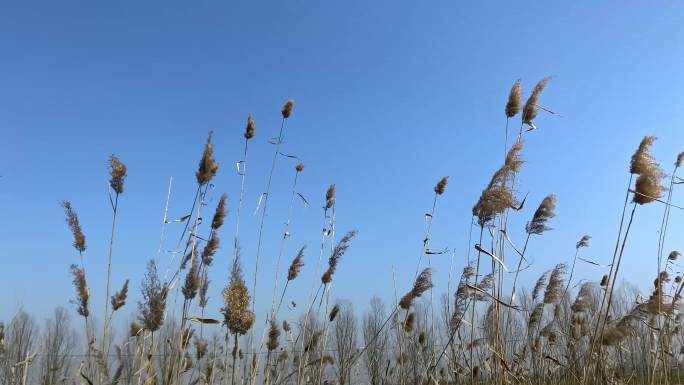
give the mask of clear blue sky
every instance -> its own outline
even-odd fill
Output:
[[[287,264],[301,244],[309,244],[303,276],[293,285],[290,297],[303,304],[311,284],[320,237],[320,208],[327,185],[336,183],[338,234],[355,227],[360,232],[335,275],[334,296],[350,299],[362,309],[373,293],[388,299],[393,295],[393,266],[399,293],[409,288],[421,247],[424,214],[432,203],[432,187],[442,175],[450,175],[446,193],[440,198],[433,228],[432,247],[455,249],[456,274],[464,267],[471,206],[502,159],[505,103],[511,83],[521,77],[526,94],[542,76],[554,76],[540,101],[563,117],[540,113],[537,130],[526,138],[520,194],[529,193],[528,206],[511,222],[511,234],[521,243],[524,224],[545,194],[559,195],[555,230],[533,240],[529,252],[536,265],[520,278],[528,283],[545,270],[572,257],[576,240],[585,233],[594,236],[585,256],[606,263],[612,254],[630,155],[646,133],[660,137],[653,150],[669,172],[677,152],[684,150],[684,5],[675,2],[576,4],[533,2],[500,3],[361,1],[331,2],[190,2],[158,1],[102,3],[65,1],[37,3],[5,1],[0,6],[0,208],[3,278],[0,282],[0,317],[6,319],[21,306],[42,318],[74,296],[67,266],[78,261],[58,202],[70,199],[80,215],[89,246],[86,257],[96,315],[101,307],[110,216],[106,190],[108,154],[117,153],[130,169],[121,201],[113,270],[114,286],[130,277],[133,295],[124,314],[133,314],[145,263],[156,252],[168,179],[174,177],[170,214],[178,217],[188,210],[194,191],[194,174],[208,130],[214,130],[216,156],[221,166],[210,199],[211,210],[221,192],[229,193],[231,214],[221,233],[224,242],[212,271],[210,315],[218,315],[221,288],[226,281],[239,184],[233,163],[240,158],[246,114],[253,112],[258,126],[251,145],[243,234],[245,273],[251,283],[257,223],[252,211],[264,187],[273,149],[266,141],[277,134],[280,106],[289,97],[298,101],[287,127],[283,151],[300,156],[306,165],[299,188],[313,207],[296,206],[292,234],[285,256]],[[646,289],[654,275],[658,225],[663,206],[652,204],[639,210],[621,274]],[[265,232],[264,260],[273,261],[285,216],[294,163],[279,159]],[[436,292],[445,292],[451,258],[434,257]],[[682,249],[682,211],[673,212],[667,249]],[[262,267],[260,313],[270,304],[272,262]],[[581,264],[577,277],[598,279],[604,272]],[[674,202],[684,203],[678,192]]]

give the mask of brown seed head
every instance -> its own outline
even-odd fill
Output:
[[[509,94],[508,101],[505,108],[505,113],[508,118],[515,116],[520,110],[522,102],[521,99],[522,90],[521,89],[521,81],[519,78],[514,84],[511,89]]]
[[[440,181],[436,184],[434,188],[434,192],[439,195],[441,195],[444,193],[448,180],[448,176],[444,176],[444,177],[440,179]]]
[[[109,183],[111,188],[118,194],[123,193],[124,189],[124,180],[126,176],[126,167],[119,159],[119,158],[112,154],[109,159],[109,167],[110,179]]]
[[[211,228],[215,230],[219,229],[223,225],[225,217],[227,213],[226,203],[227,199],[227,194],[223,193],[221,196],[213,217]]]
[[[530,96],[526,102],[523,111],[522,119],[523,123],[531,126],[533,121],[536,117],[538,113],[539,109],[538,100],[539,96],[546,86],[551,77],[546,77],[538,82],[535,86]]]
[[[252,138],[253,138],[255,130],[255,122],[251,113],[248,116],[246,129],[244,135],[245,139],[248,140]]]
[[[677,168],[681,167],[684,162],[684,152],[680,152],[677,157],[675,164],[675,165]]]
[[[195,258],[193,258],[191,266],[187,273],[184,284],[181,290],[184,297],[186,301],[190,301],[196,297],[199,287],[200,283],[199,268]]]
[[[655,161],[653,157],[650,153],[650,148],[657,138],[654,136],[645,136],[640,143],[637,149],[633,155],[630,162],[630,173],[638,175],[648,170]]]
[[[641,173],[637,179],[635,185],[635,192],[633,198],[633,202],[642,205],[650,203],[660,198],[667,188],[663,186],[661,182],[666,174],[661,170],[657,164],[653,164],[650,168]]]
[[[112,310],[116,311],[125,305],[127,297],[129,280],[126,280],[123,285],[120,291],[116,292],[111,298],[111,302]]]
[[[66,216],[66,221],[73,235],[74,240],[73,245],[75,249],[82,253],[86,250],[86,240],[84,235],[77,215],[69,201],[63,201],[61,204],[65,210]]]
[[[338,314],[340,310],[340,308],[339,304],[335,304],[331,311],[329,315],[329,321],[332,322],[334,321]]]
[[[566,271],[566,265],[561,263],[557,265],[551,272],[544,296],[544,303],[546,304],[557,303],[562,300],[564,282],[563,277]]]
[[[209,299],[208,294],[208,290],[210,281],[208,277],[207,269],[204,269],[203,272],[200,284],[199,291],[200,298],[199,305],[202,309],[206,308]]]
[[[154,260],[149,260],[147,267],[147,272],[141,285],[143,301],[138,304],[140,314],[139,318],[146,330],[153,332],[158,330],[163,324],[168,288],[167,284],[161,282],[157,273],[157,268]]]
[[[673,251],[669,254],[668,259],[670,261],[676,261],[677,259],[681,254],[680,252],[675,250],[676,251]]]
[[[279,344],[279,338],[281,333],[279,329],[275,319],[273,317],[270,322],[270,326],[268,336],[267,347],[270,352],[278,348]]]
[[[290,117],[293,108],[294,102],[294,100],[292,99],[288,99],[290,100],[287,100],[282,109],[282,115],[284,119],[286,119]]]
[[[210,266],[213,262],[213,257],[218,249],[220,243],[220,239],[217,234],[216,230],[212,230],[211,235],[204,248],[201,255],[202,261],[206,266]]]
[[[86,278],[84,269],[72,264],[70,267],[70,270],[73,277],[73,283],[75,287],[77,296],[75,300],[71,301],[77,308],[77,313],[82,316],[87,318],[89,315],[89,290],[87,286]]]
[[[508,182],[514,178],[518,173],[522,163],[519,153],[522,148],[522,141],[518,141],[508,151],[504,165],[493,175],[488,185],[482,192],[481,196],[475,205],[472,210],[474,216],[478,218],[478,223],[482,226],[491,221],[499,214],[517,203],[513,195],[513,192]]]
[[[298,172],[298,173],[303,171],[304,169],[304,164],[300,162],[295,166],[296,172]]]
[[[603,276],[600,282],[600,286],[605,287],[607,286],[609,278],[608,275],[603,275]]]
[[[289,324],[286,320],[283,320],[282,325],[282,327],[285,332],[289,332],[291,329],[290,325]]]
[[[327,209],[331,208],[334,204],[335,201],[336,189],[334,184],[331,184],[326,192],[326,204],[325,208]]]
[[[306,246],[302,246],[296,256],[293,260],[288,270],[287,281],[291,281],[295,279],[299,274],[300,270],[304,264],[303,259],[304,251]]]
[[[403,326],[403,330],[407,333],[411,333],[413,331],[415,323],[415,315],[414,313],[410,313],[406,318],[402,326]]]
[[[588,247],[589,245],[589,243],[588,243],[591,238],[592,237],[588,235],[584,235],[576,244],[576,249]]]
[[[224,314],[224,323],[232,333],[245,334],[253,325],[255,318],[255,314],[248,309],[250,298],[245,282],[242,276],[239,254],[239,252],[234,259],[230,282],[223,290],[224,306],[222,310]]]
[[[140,325],[135,321],[131,321],[129,329],[129,336],[132,337],[137,337],[142,330],[142,326]]]
[[[547,225],[548,220],[555,217],[555,212],[557,197],[552,194],[545,197],[537,209],[531,221],[527,223],[526,230],[528,234],[542,234],[544,231],[551,230]]]
[[[357,232],[356,230],[351,230],[342,238],[334,248],[329,258],[329,264],[328,268],[321,278],[322,283],[326,285],[332,281],[332,277],[336,270],[336,268],[340,258],[342,257],[349,247],[351,240],[356,236]]]
[[[196,177],[197,181],[200,185],[204,185],[210,182],[215,175],[218,169],[218,164],[213,157],[213,146],[211,142],[212,137],[212,133],[210,130],[208,137],[201,160],[200,159],[198,171],[196,173]]]
[[[433,287],[431,279],[431,268],[427,268],[418,275],[415,281],[412,289],[406,294],[402,298],[399,303],[399,305],[401,308],[406,310],[410,308],[414,300],[422,295],[426,291]]]

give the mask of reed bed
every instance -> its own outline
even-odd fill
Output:
[[[201,220],[213,193],[212,182],[221,169],[214,157],[215,145],[211,131],[204,145],[195,176],[195,194],[184,215],[175,221],[167,218],[171,188],[168,193],[157,257],[147,263],[145,276],[141,284],[112,282],[112,271],[118,268],[115,238],[118,213],[128,168],[115,154],[109,157],[109,202],[112,214],[104,294],[90,293],[88,263],[86,235],[76,208],[79,202],[62,201],[67,227],[73,238],[74,258],[69,267],[75,293],[70,305],[80,322],[71,322],[70,311],[59,307],[42,331],[30,315],[21,311],[6,324],[0,322],[0,384],[183,385],[426,384],[682,384],[681,362],[684,357],[684,309],[680,303],[684,286],[679,251],[666,249],[671,216],[683,212],[674,202],[678,186],[684,182],[677,174],[684,161],[684,152],[677,154],[669,177],[650,151],[657,138],[646,135],[631,158],[625,160],[627,185],[613,255],[600,259],[585,255],[592,237],[583,234],[575,244],[568,245],[569,259],[537,261],[548,269],[527,290],[519,281],[520,273],[532,265],[528,252],[530,242],[543,242],[545,232],[552,231],[558,197],[548,194],[529,215],[526,211],[527,196],[520,196],[519,175],[524,169],[525,136],[544,134],[535,123],[538,114],[549,110],[539,103],[551,79],[545,77],[533,87],[525,103],[522,81],[515,81],[505,102],[504,154],[501,164],[475,201],[470,220],[477,237],[468,243],[468,261],[440,299],[432,279],[432,257],[443,252],[430,249],[433,223],[440,201],[457,192],[448,190],[448,176],[441,177],[433,188],[413,282],[395,282],[395,299],[388,303],[373,297],[361,316],[355,315],[355,305],[335,297],[333,283],[346,278],[338,275],[338,266],[353,249],[357,231],[349,227],[338,239],[336,210],[337,188],[334,183],[310,204],[321,209],[322,230],[319,248],[290,244],[291,230],[300,203],[309,204],[297,185],[304,174],[304,164],[295,156],[282,153],[287,122],[294,117],[294,101],[288,99],[279,112],[281,122],[264,191],[260,193],[256,229],[241,227],[246,192],[248,143],[257,137],[255,118],[249,113],[244,134],[244,150],[237,163],[240,195],[234,201],[222,193],[209,220]],[[628,284],[617,285],[631,232],[642,210],[663,210],[653,264],[657,269],[651,292],[642,294]],[[292,175],[284,226],[279,234],[268,234],[265,228],[275,175],[283,169]],[[216,258],[227,258],[219,249],[232,206],[235,220],[226,282],[211,284],[208,276]],[[282,315],[281,309],[291,283],[309,279],[312,283],[299,316]],[[270,299],[258,285],[259,268],[265,264],[275,265],[274,288]],[[249,230],[255,231],[257,243],[254,255],[242,255],[240,239]],[[93,295],[105,295],[101,331],[96,325],[92,308]],[[521,239],[513,239],[509,218],[529,218]],[[114,319],[125,311],[136,314],[127,330],[114,330]],[[576,279],[576,264],[590,264],[597,273],[588,279]],[[206,309],[211,294],[223,300],[219,318]],[[521,123],[516,140],[509,145],[509,124],[518,115]],[[182,228],[178,240],[168,240],[165,231],[173,222]],[[262,255],[264,241],[277,244],[275,257]],[[136,306],[128,302],[129,290],[140,290],[142,300]],[[256,304],[271,302],[266,316],[256,314]],[[252,285],[244,278],[244,267],[254,264]],[[161,252],[165,240],[176,244],[167,256]],[[304,264],[314,267],[312,276],[301,275]],[[293,168],[279,167],[285,158],[295,161]],[[283,257],[290,261],[287,270],[280,271]],[[606,266],[597,261],[611,260]]]

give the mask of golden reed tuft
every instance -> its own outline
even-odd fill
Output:
[[[351,230],[342,238],[334,248],[329,258],[329,264],[328,268],[321,278],[322,283],[326,285],[332,281],[332,277],[336,270],[336,268],[340,258],[342,257],[347,250],[352,239],[356,236],[357,232],[356,230]]]
[[[248,116],[246,129],[245,130],[244,136],[246,140],[249,140],[253,138],[255,131],[255,122],[251,113]]]
[[[81,227],[78,217],[71,204],[69,201],[64,201],[60,204],[65,210],[66,217],[66,221],[72,233],[74,239],[73,244],[74,248],[82,254],[87,248],[86,243],[86,239]]]
[[[284,119],[286,119],[290,117],[294,104],[294,100],[292,99],[288,99],[290,100],[287,100],[283,107],[281,112]]]
[[[118,194],[123,193],[124,189],[124,180],[126,176],[127,169],[125,165],[119,160],[119,158],[112,154],[109,159],[109,167],[110,179],[109,183],[111,188]]]
[[[326,203],[325,208],[328,209],[330,208],[334,205],[336,192],[336,188],[334,184],[331,184],[326,192]]]
[[[245,334],[253,325],[255,318],[255,314],[248,309],[250,300],[249,293],[242,275],[239,256],[239,254],[234,260],[229,284],[223,289],[224,306],[222,310],[224,314],[224,323],[233,334]]]
[[[116,311],[125,305],[127,297],[128,291],[129,280],[126,280],[123,285],[120,291],[116,292],[111,298],[111,302],[112,310]]]
[[[514,116],[520,111],[522,102],[521,99],[522,89],[521,85],[521,81],[519,78],[514,84],[511,89],[509,94],[508,101],[505,108],[505,113],[508,119]]]
[[[287,281],[292,281],[298,276],[300,271],[304,264],[303,261],[304,251],[307,246],[302,246],[296,256],[291,263],[290,267],[288,269]]]
[[[87,286],[86,278],[84,269],[72,264],[70,267],[70,271],[73,277],[73,283],[75,287],[77,296],[76,295],[76,300],[72,301],[76,306],[77,308],[77,313],[82,316],[87,318],[89,315],[89,290]]]
[[[545,197],[535,212],[531,221],[526,224],[526,232],[529,234],[541,234],[545,231],[552,230],[547,225],[548,220],[555,217],[555,213],[557,197],[552,194]]]
[[[446,186],[448,182],[448,176],[443,176],[440,180],[435,186],[434,188],[434,192],[439,195],[442,195],[445,191]]]
[[[422,295],[426,291],[433,287],[432,280],[431,281],[432,275],[431,276],[432,271],[430,268],[426,268],[420,273],[416,279],[412,288],[409,292],[402,297],[399,303],[399,307],[406,310],[410,308],[414,300]]]
[[[643,173],[650,168],[655,161],[653,157],[650,153],[650,148],[657,138],[654,136],[645,136],[640,143],[637,149],[633,155],[630,162],[630,173],[638,175]]]
[[[304,164],[300,162],[295,166],[295,168],[296,172],[300,173],[301,172],[304,170]]]
[[[527,100],[523,109],[522,119],[523,123],[532,126],[532,122],[536,117],[538,113],[539,109],[538,100],[541,93],[544,89],[551,78],[547,77],[538,82],[535,86],[531,94]]]
[[[576,244],[576,249],[584,248],[589,247],[589,241],[591,238],[592,237],[588,235],[584,235]]]
[[[202,157],[199,163],[199,167],[196,173],[196,178],[199,185],[204,185],[210,182],[215,175],[218,169],[218,164],[213,157],[213,146],[211,142],[213,131],[209,131],[208,137],[205,146]]]
[[[223,193],[221,196],[213,217],[211,227],[213,230],[217,230],[223,225],[225,217],[227,214],[226,201],[227,203],[227,194]]]
[[[281,333],[279,329],[275,319],[271,318],[270,322],[270,326],[268,336],[267,347],[268,351],[272,351],[278,348],[279,344],[279,338]]]

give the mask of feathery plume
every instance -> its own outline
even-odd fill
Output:
[[[218,164],[213,157],[213,146],[211,142],[212,136],[212,131],[209,131],[208,137],[205,146],[202,157],[199,163],[199,167],[196,173],[196,178],[199,185],[204,185],[210,182],[215,175],[218,169]]]
[[[637,149],[633,155],[630,162],[630,173],[638,175],[648,170],[655,161],[653,157],[650,153],[650,148],[657,138],[654,136],[645,136],[640,143]]]
[[[73,235],[74,240],[73,243],[74,248],[82,254],[86,249],[86,240],[84,235],[77,215],[69,201],[63,201],[60,205],[64,208],[66,215],[66,221]]]
[[[296,172],[300,173],[301,172],[304,170],[304,164],[300,162],[296,164],[295,168]]]
[[[226,203],[227,199],[227,194],[223,193],[221,196],[213,217],[211,226],[212,230],[217,230],[223,225],[225,217],[227,213]]]
[[[563,275],[566,271],[566,265],[562,263],[557,265],[551,272],[544,296],[544,304],[558,303],[562,299],[564,282]]]
[[[535,212],[531,221],[527,223],[526,230],[528,234],[541,234],[545,231],[552,230],[547,225],[548,220],[555,217],[555,212],[557,197],[552,194],[545,197]]]
[[[111,302],[112,310],[116,311],[125,305],[127,297],[129,280],[126,280],[123,285],[120,291],[116,292],[111,298]]]
[[[270,352],[278,348],[279,344],[279,338],[281,333],[276,322],[273,317],[270,321],[270,326],[268,336],[267,347]]]
[[[332,309],[329,315],[329,321],[332,322],[334,321],[338,314],[340,310],[340,308],[339,304],[335,304]]]
[[[527,100],[523,109],[522,121],[529,126],[533,126],[532,122],[536,117],[538,113],[539,107],[538,102],[539,96],[546,86],[551,77],[546,77],[538,82],[535,86],[531,94]]]
[[[132,337],[137,337],[142,330],[142,326],[140,325],[135,321],[131,321],[129,329],[129,336]]]
[[[508,186],[508,182],[513,179],[518,172],[522,164],[522,161],[519,154],[522,147],[522,141],[518,141],[509,149],[503,166],[494,173],[488,185],[482,192],[481,196],[472,209],[473,216],[478,217],[478,223],[482,226],[491,221],[499,214],[508,208],[513,207],[516,203],[512,189]]]
[[[680,152],[677,157],[675,164],[675,165],[677,168],[681,167],[684,162],[684,152]]]
[[[76,305],[77,309],[77,313],[82,316],[87,318],[89,315],[89,290],[87,286],[86,280],[85,271],[77,266],[72,264],[70,267],[70,270],[73,277],[73,283],[75,287],[77,295],[76,299],[70,302]]]
[[[415,314],[413,313],[409,313],[402,325],[403,329],[406,333],[410,333],[413,331],[415,323]]]
[[[668,256],[668,261],[676,261],[679,256],[681,256],[681,254],[679,251],[673,250]]]
[[[449,177],[448,176],[444,176],[444,177],[440,179],[440,181],[436,184],[434,188],[434,192],[439,195],[441,195],[444,193],[448,180]]]
[[[336,192],[336,188],[334,184],[331,184],[326,192],[326,204],[325,208],[328,209],[330,208],[334,205]]]
[[[602,287],[606,287],[608,283],[609,278],[608,275],[603,275],[601,280],[600,282],[600,286]]]
[[[538,297],[542,290],[546,287],[549,274],[548,270],[547,272],[546,270],[537,280],[532,292],[532,297],[535,302]]]
[[[251,113],[248,116],[246,129],[244,135],[245,139],[248,140],[252,138],[253,138],[255,130],[255,122]]]
[[[201,257],[202,261],[206,266],[210,266],[213,262],[213,257],[218,249],[220,243],[220,239],[217,234],[216,230],[212,230],[211,235],[205,246],[202,251]]]
[[[635,183],[633,202],[642,205],[650,203],[661,198],[662,194],[668,189],[661,184],[661,181],[665,174],[656,163],[651,168],[640,174]]]
[[[119,160],[119,158],[112,154],[109,159],[109,167],[110,179],[109,183],[111,188],[118,194],[123,193],[124,189],[124,181],[126,174],[127,169],[125,165]]]
[[[282,109],[282,115],[284,119],[286,119],[290,117],[293,108],[294,102],[294,100],[292,99],[288,99],[290,100],[287,100]]]
[[[287,281],[291,281],[295,279],[299,274],[300,270],[304,264],[303,259],[304,251],[306,246],[302,246],[296,256],[291,263],[290,268],[289,266],[287,277]]]
[[[242,275],[239,253],[234,260],[229,284],[223,289],[224,306],[222,310],[224,317],[224,323],[233,334],[245,334],[253,325],[255,318],[254,313],[248,310],[250,299],[249,293]]]
[[[191,266],[189,270],[186,275],[185,282],[181,290],[184,297],[187,302],[195,298],[200,284],[199,268],[195,258],[193,258]]]
[[[576,244],[576,249],[584,248],[589,247],[589,241],[591,238],[592,237],[588,235],[584,235]]]
[[[522,92],[521,87],[521,81],[519,78],[514,84],[511,89],[509,94],[508,101],[505,108],[505,113],[508,118],[515,116],[520,110],[522,102],[521,101],[521,96]]]
[[[200,283],[199,292],[200,299],[199,304],[200,308],[204,309],[208,303],[209,298],[208,295],[208,290],[210,281],[208,278],[208,274],[206,269],[204,269]]]
[[[415,281],[412,289],[406,294],[402,298],[399,303],[399,305],[401,308],[406,310],[410,308],[414,300],[422,295],[426,291],[433,287],[431,279],[431,268],[426,268],[419,274]]]
[[[329,258],[329,264],[328,268],[321,278],[322,283],[326,285],[332,281],[332,277],[336,270],[336,268],[340,258],[342,257],[347,250],[352,239],[356,236],[357,232],[356,230],[351,230],[342,238],[334,248]]]
[[[285,332],[289,332],[291,329],[290,325],[289,324],[286,320],[283,320],[282,325],[282,327]]]
[[[168,287],[166,283],[162,284],[159,278],[154,260],[149,260],[147,267],[147,272],[141,286],[143,301],[138,304],[140,314],[139,318],[145,328],[152,332],[156,331],[162,326],[166,306],[166,302],[168,291]]]

